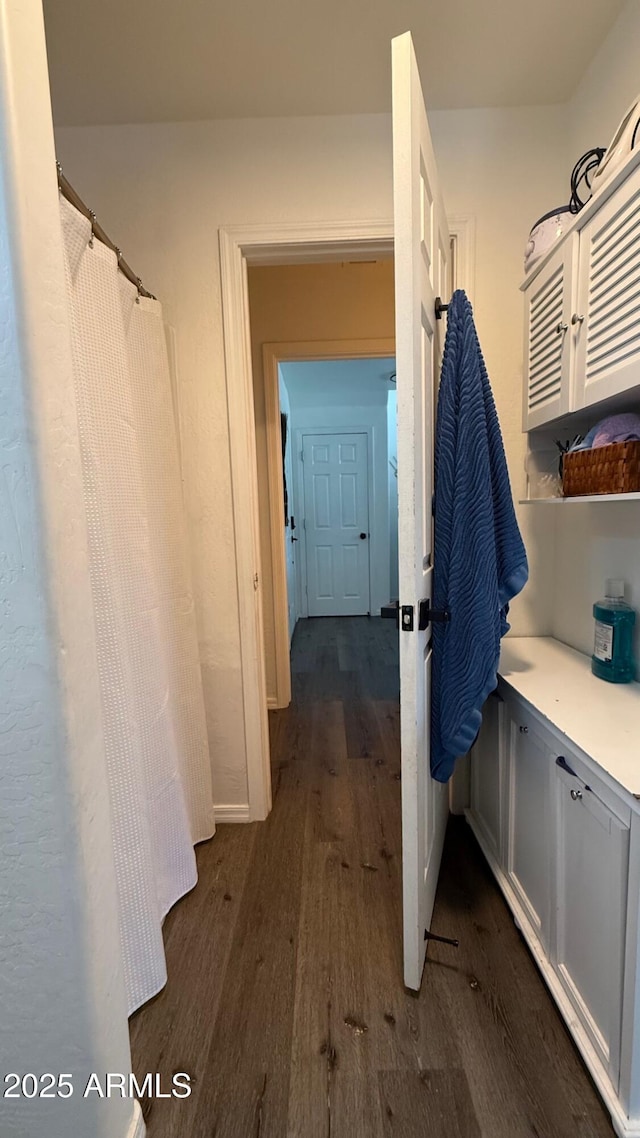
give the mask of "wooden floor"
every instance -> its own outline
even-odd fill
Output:
[[[610,1138],[614,1130],[466,825],[458,818],[450,823],[432,930],[460,939],[459,950],[432,944],[419,998],[407,993],[402,984],[401,874],[397,640],[394,624],[376,618],[301,620],[293,646],[294,696],[291,708],[271,715],[275,806],[266,824],[220,826],[214,839],[198,848],[199,884],[168,916],[165,927],[169,981],[164,991],[132,1019],[131,1034],[135,1073],[161,1072],[166,1081],[178,1070],[192,1075],[191,1098],[144,1101],[150,1138],[593,1138]]]

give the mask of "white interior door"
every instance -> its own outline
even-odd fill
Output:
[[[439,376],[441,321],[435,320],[435,298],[439,295],[448,300],[449,236],[414,50],[410,32],[392,41],[396,340],[398,419],[398,475],[401,723],[404,948],[404,983],[416,991],[420,986],[426,950],[425,932],[430,926],[448,813],[448,788],[431,779],[429,765],[430,673],[431,629],[419,630],[420,603],[432,597],[432,518],[434,394]]]
[[[341,616],[366,615],[370,610],[368,466],[368,435],[364,433],[304,434],[302,451],[305,510],[305,526],[308,616]]]

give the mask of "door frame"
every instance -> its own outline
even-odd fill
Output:
[[[247,265],[267,265],[373,259],[393,254],[393,221],[391,217],[380,220],[325,221],[220,227],[219,244],[233,519],[234,525],[239,628],[242,708],[247,778],[248,808],[245,819],[249,821],[266,819],[271,808],[271,781],[261,587],[262,580],[258,520],[258,488],[247,275]],[[449,217],[449,227],[456,240],[456,280],[471,295],[474,289],[475,220],[472,216]]]
[[[378,358],[395,355],[395,337],[355,340],[337,340],[264,343],[263,348],[263,371],[265,395],[271,574],[273,585],[275,672],[276,684],[275,696],[268,699],[268,708],[284,708],[291,702],[290,644],[288,629],[286,556],[280,523],[284,493],[282,466],[282,446],[279,389],[279,364],[284,363],[323,360]],[[296,583],[298,592],[296,604],[299,615],[307,616],[300,586],[300,564],[298,560],[296,567]],[[294,462],[294,502],[300,492],[299,455]],[[369,474],[370,508],[372,503],[371,472]],[[372,459],[370,453],[368,462],[370,472]],[[306,541],[303,557],[306,562]],[[302,552],[303,539],[301,539],[299,548]],[[339,428],[333,433],[341,433],[343,429]]]

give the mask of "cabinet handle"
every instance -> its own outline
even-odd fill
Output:
[[[570,791],[570,795],[573,801],[577,801],[582,799],[583,795],[582,790],[578,789],[577,790],[572,788]]]
[[[583,323],[585,319],[584,315],[578,314],[579,313],[574,313],[571,318],[571,324],[574,325]]]
[[[556,331],[558,334],[565,333],[568,329],[568,323],[561,321],[556,325]]]
[[[520,733],[524,734],[528,734],[528,727],[524,725],[520,725],[519,728]]]

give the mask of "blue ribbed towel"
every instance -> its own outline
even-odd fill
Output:
[[[441,783],[450,779],[456,758],[468,752],[480,728],[482,704],[497,683],[501,636],[508,630],[508,603],[523,587],[529,575],[526,554],[516,519],[501,434],[494,402],[473,319],[472,307],[464,292],[456,290],[449,306],[438,403],[435,450],[434,567],[433,607],[449,611],[450,623],[433,624],[431,739],[431,773]]]

